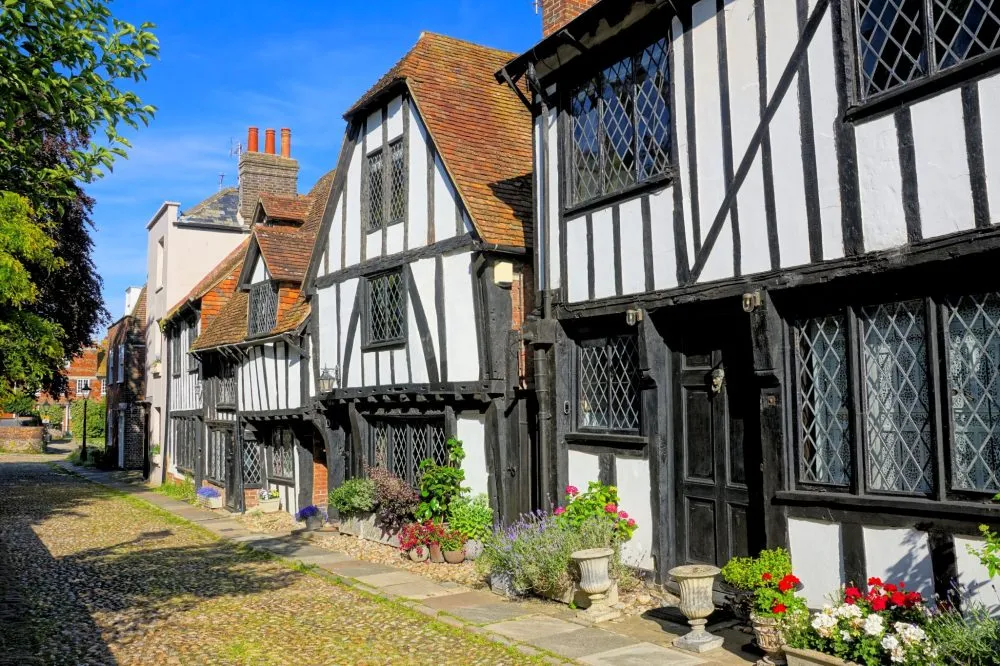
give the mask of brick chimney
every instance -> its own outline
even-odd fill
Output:
[[[537,0],[541,9],[543,33],[543,37],[547,37],[554,33],[596,3],[599,0]]]
[[[245,226],[250,224],[259,195],[264,192],[276,194],[291,195],[297,194],[298,163],[290,156],[290,131],[286,127],[282,131],[282,155],[275,154],[275,130],[270,128],[265,130],[265,153],[258,152],[258,128],[252,127],[248,130],[247,151],[240,156],[238,169],[239,175],[239,214]]]

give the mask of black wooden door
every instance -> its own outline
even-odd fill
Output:
[[[232,428],[223,428],[218,431],[224,442],[225,460],[225,477],[226,507],[234,511],[240,511],[242,507],[242,490],[241,457],[236,445],[237,441]]]
[[[677,474],[676,495],[678,523],[677,559],[682,563],[706,563],[721,566],[733,557],[757,552],[763,545],[763,507],[759,504],[760,491],[759,414],[752,390],[752,364],[746,319],[699,316],[685,318],[679,348],[675,354],[675,431],[677,435]]]

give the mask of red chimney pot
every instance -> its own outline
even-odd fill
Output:
[[[275,154],[275,130],[271,128],[267,128],[265,132],[265,153],[271,155]]]
[[[290,128],[281,128],[281,157],[290,158],[291,144],[291,132]]]
[[[258,144],[258,127],[249,127],[248,131],[247,150],[249,152],[258,152],[259,149]]]

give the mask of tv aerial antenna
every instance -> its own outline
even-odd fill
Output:
[[[237,141],[231,137],[228,155],[231,158],[236,157],[238,160],[242,153],[242,143]],[[219,172],[219,190],[223,189],[223,185],[225,176],[225,172]]]

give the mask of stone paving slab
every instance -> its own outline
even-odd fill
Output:
[[[398,571],[397,569],[383,565],[357,560],[350,559],[339,562],[335,562],[321,567],[333,573],[354,578],[361,576],[372,575],[383,573],[390,573]]]
[[[424,605],[438,610],[451,611],[462,608],[479,607],[485,607],[497,604],[497,596],[491,593],[477,590],[478,591],[463,592],[442,597],[429,599],[425,603]]]
[[[566,657],[575,658],[625,647],[635,645],[634,639],[597,628],[578,628],[574,631],[562,632],[538,638],[532,640],[531,644],[553,653]]]
[[[533,643],[538,639],[552,636],[556,634],[579,630],[581,626],[558,619],[546,616],[533,616],[523,619],[513,620],[487,625],[485,628],[491,631],[519,641]]]
[[[442,587],[438,584],[422,578],[417,581],[388,586],[381,588],[386,592],[395,596],[418,600],[447,595],[454,594],[455,590]]]
[[[426,580],[422,577],[405,571],[395,571],[397,572],[375,574],[364,576],[355,576],[355,579],[370,586],[382,588],[407,583],[422,582]]]
[[[530,615],[531,611],[520,607],[516,604],[500,602],[487,605],[455,608],[447,611],[448,613],[473,624],[482,625],[487,625]]]
[[[675,650],[667,649],[651,643],[640,643],[626,647],[618,648],[579,658],[579,662],[592,666],[647,666],[651,664],[659,664],[684,666],[707,663],[706,661]]]

